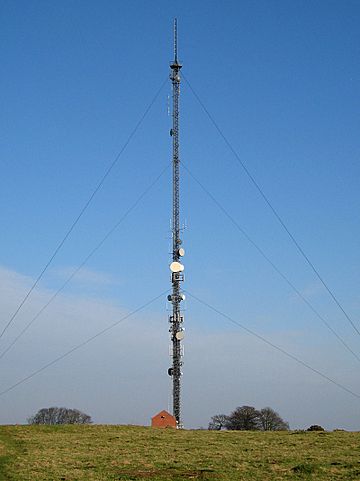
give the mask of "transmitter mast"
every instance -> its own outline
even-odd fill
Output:
[[[184,267],[180,260],[185,254],[180,237],[180,193],[179,189],[180,173],[179,166],[180,162],[179,155],[179,106],[180,84],[180,70],[182,66],[178,61],[177,34],[177,21],[175,18],[174,23],[174,59],[170,64],[170,79],[172,83],[172,128],[169,133],[172,137],[172,157],[173,161],[172,178],[173,189],[172,208],[172,263],[170,263],[172,291],[168,298],[172,305],[172,312],[169,317],[171,340],[171,351],[172,366],[168,369],[168,373],[172,378],[172,390],[173,414],[176,420],[178,428],[182,428],[181,411],[181,371],[183,351],[183,347],[181,343],[184,337],[183,326],[183,314],[180,307],[180,303],[186,298],[181,289],[181,284],[184,280]]]

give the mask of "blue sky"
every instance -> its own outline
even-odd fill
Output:
[[[34,280],[120,150],[149,103],[167,76],[172,53],[172,20],[179,17],[179,51],[184,74],[229,141],[358,326],[360,308],[359,285],[359,88],[359,1],[259,1],[189,2],[109,1],[1,2],[1,141],[2,294],[1,325],[5,325],[29,284]],[[181,171],[182,221],[188,225],[184,235],[186,278],[185,288],[360,394],[356,362],[185,172]],[[206,425],[211,414],[229,411],[238,405],[273,406],[295,427],[314,423],[359,430],[359,402],[254,341],[193,300],[186,302],[187,339],[184,372],[184,424],[195,426]],[[169,169],[63,293],[2,362],[7,371],[3,389],[83,339],[108,322],[101,316],[89,327],[85,319],[103,308],[112,320],[163,292],[169,285],[169,222],[171,214],[171,173]],[[110,338],[98,339],[96,348],[88,347],[3,397],[2,422],[21,422],[45,402],[86,407],[98,422],[146,422],[157,408],[162,409],[168,400],[167,357],[168,353],[166,300],[160,300],[138,318],[139,330],[120,325]],[[357,353],[360,341],[273,216],[183,81],[181,89],[181,160]],[[34,293],[1,341],[4,349],[46,299],[80,263],[171,160],[170,118],[168,114],[169,80],[134,137]],[[124,410],[131,410],[135,389],[149,378],[139,367],[149,362],[157,393],[149,391],[149,406],[142,406],[143,418],[130,413],[118,419],[115,401],[107,416],[103,401],[84,394],[105,377],[99,359],[112,352],[103,389],[107,394],[115,390]],[[118,358],[124,335],[129,351],[124,364],[135,370],[121,371]],[[292,398],[298,388],[298,398],[312,390],[299,408]],[[78,319],[70,313],[75,302],[80,304]],[[51,373],[56,373],[58,383],[48,389]],[[347,415],[338,413],[338,403],[347,404]],[[67,373],[77,371],[79,376],[70,381]],[[221,378],[223,396],[216,390]],[[115,389],[117,375],[123,379]],[[203,398],[206,406],[198,410]]]

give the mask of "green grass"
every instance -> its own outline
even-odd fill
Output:
[[[115,426],[1,426],[0,431],[0,480],[13,481],[103,481],[107,480],[132,481],[164,481],[207,480],[232,481],[333,480],[360,481],[360,433],[336,432],[332,433],[314,432],[297,432],[271,433],[249,432],[176,431],[137,427]]]

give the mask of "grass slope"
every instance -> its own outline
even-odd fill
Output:
[[[149,481],[220,480],[238,481],[327,480],[360,480],[360,433],[337,432],[333,433],[299,433],[295,432],[283,433],[189,431],[162,430],[142,427],[113,426],[1,426],[0,431],[0,480],[13,481],[71,481],[92,480]]]

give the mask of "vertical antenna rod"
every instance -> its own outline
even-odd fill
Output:
[[[180,162],[179,155],[179,106],[180,84],[180,70],[182,66],[178,61],[177,54],[177,21],[175,18],[174,23],[174,59],[170,64],[170,79],[172,83],[172,114],[173,122],[170,134],[172,138],[173,172],[172,229],[172,262],[170,266],[171,274],[172,294],[168,296],[168,300],[172,303],[172,313],[169,318],[172,347],[171,349],[172,367],[169,368],[168,373],[172,377],[173,385],[172,389],[173,399],[173,414],[177,422],[177,427],[182,429],[181,412],[181,384],[180,380],[181,376],[182,357],[183,353],[181,342],[184,336],[183,329],[183,316],[180,307],[180,303],[185,297],[181,290],[180,285],[184,278],[183,272],[184,268],[180,261],[185,252],[181,246],[182,242],[180,238],[180,196],[179,187],[180,175],[179,166]]]

